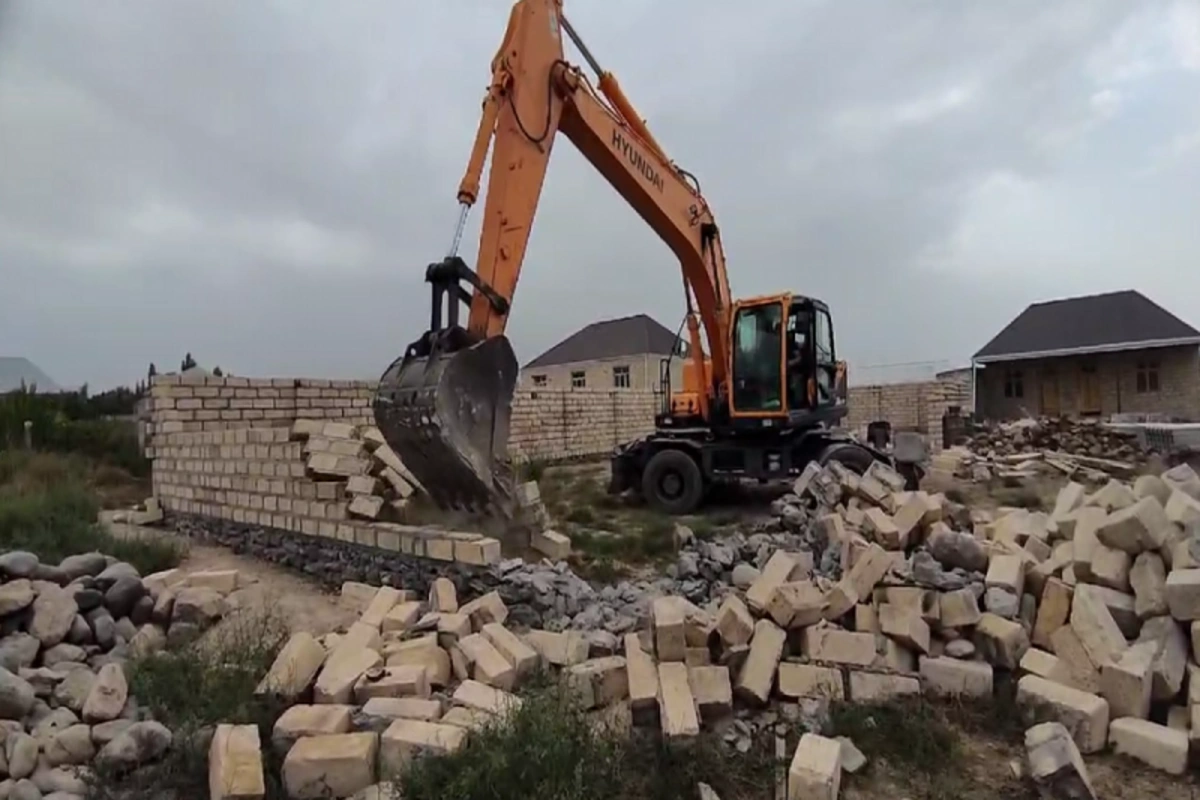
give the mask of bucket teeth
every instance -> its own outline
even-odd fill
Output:
[[[506,458],[511,404],[518,370],[515,355],[506,337],[497,337],[455,352],[397,359],[382,376],[374,404],[375,419],[384,439],[418,480],[432,500],[442,508],[512,517],[514,489]]]

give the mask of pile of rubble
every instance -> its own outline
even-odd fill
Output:
[[[405,508],[415,493],[422,491],[420,484],[384,439],[377,427],[362,428],[346,423],[330,422],[317,419],[297,419],[291,430],[292,438],[304,442],[307,472],[316,479],[325,478],[346,482],[346,491],[349,498],[347,513],[352,517],[374,521],[403,522]]]
[[[12,551],[0,556],[0,742],[0,798],[75,800],[86,795],[91,765],[122,769],[157,761],[172,745],[172,731],[147,716],[130,695],[123,664],[130,657],[152,653],[172,642],[188,642],[226,612],[225,596],[236,586],[236,572],[198,572],[186,576],[175,569],[142,578],[132,565],[98,553],[69,556],[58,565],[42,564],[32,552]]]
[[[1036,476],[1039,471],[1052,470],[1070,477],[1095,482],[1116,478],[1129,479],[1146,465],[1152,454],[1143,450],[1134,435],[1097,422],[1077,421],[1064,418],[1043,418],[1001,423],[974,435],[966,447],[949,448],[934,457],[934,470],[958,477],[982,482],[995,478],[1024,478]]]

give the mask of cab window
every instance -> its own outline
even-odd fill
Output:
[[[783,409],[782,343],[783,339],[783,308],[781,302],[741,308],[737,313],[734,330],[733,367],[733,406],[736,411],[779,411]]]

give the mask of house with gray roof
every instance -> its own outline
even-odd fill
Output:
[[[54,393],[62,390],[47,374],[26,358],[0,356],[0,394],[17,390],[23,387],[36,388],[39,393]]]
[[[974,354],[976,411],[987,418],[998,419],[1035,415],[1106,418],[1115,413],[1161,413],[1183,420],[1200,420],[1200,331],[1137,291],[1123,291],[1033,303]]]
[[[658,390],[660,383],[661,361],[670,357],[673,388],[680,388],[683,356],[687,351],[682,339],[648,315],[637,315],[592,323],[575,332],[524,365],[521,371],[520,385],[524,388]]]

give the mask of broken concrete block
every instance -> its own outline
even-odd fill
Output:
[[[261,800],[266,792],[259,733],[257,725],[239,725],[221,724],[216,727],[209,749],[209,793],[211,800]]]
[[[793,555],[781,550],[777,550],[772,555],[763,568],[759,576],[754,582],[746,593],[746,602],[750,609],[757,613],[765,613],[777,586],[788,581],[798,564]]]
[[[976,627],[974,642],[981,655],[991,664],[1008,669],[1015,669],[1030,645],[1028,635],[1020,624],[991,613],[984,613]]]
[[[538,653],[531,647],[502,625],[498,623],[488,623],[481,628],[481,634],[505,659],[513,668],[518,677],[527,675],[536,670],[539,659]]]
[[[531,547],[551,559],[557,561],[565,560],[570,556],[572,544],[570,538],[565,535],[553,530],[546,530],[533,533],[530,541]]]
[[[879,621],[882,633],[909,649],[924,656],[930,652],[930,628],[919,615],[917,610],[885,603],[878,608]]]
[[[1142,620],[1167,614],[1168,610],[1166,599],[1166,568],[1162,558],[1158,553],[1146,551],[1140,554],[1135,559],[1130,572],[1130,583],[1135,596],[1135,613]]]
[[[1126,717],[1113,720],[1109,729],[1109,742],[1117,754],[1128,756],[1169,774],[1183,775],[1187,768],[1189,741],[1186,733],[1143,719]]]
[[[607,656],[586,661],[568,668],[566,672],[568,686],[570,687],[583,707],[588,709],[608,706],[625,699],[629,692],[629,684],[625,658],[621,656]]]
[[[523,704],[520,698],[508,692],[489,686],[477,681],[469,679],[462,682],[452,695],[452,701],[456,704],[488,713],[502,715],[518,708]]]
[[[379,766],[381,775],[399,775],[406,769],[415,757],[426,754],[437,755],[452,753],[461,747],[466,738],[467,732],[464,727],[414,719],[397,719],[381,734],[379,748]]]
[[[562,667],[574,665],[587,660],[589,653],[589,644],[581,631],[565,631],[557,633],[543,630],[530,630],[522,636],[528,644],[536,651],[547,664]]]
[[[282,772],[283,782],[289,797],[304,800],[329,797],[348,797],[376,782],[376,767],[379,739],[376,733],[347,733],[300,738],[284,758]]]
[[[687,647],[684,625],[684,615],[680,606],[670,597],[661,597],[654,600],[652,607],[654,625],[656,653],[659,661],[684,661]]]
[[[1200,619],[1200,569],[1176,569],[1171,572],[1166,581],[1166,597],[1171,616],[1177,620],[1187,622]]]
[[[788,770],[787,789],[787,800],[837,800],[839,792],[842,769],[841,762],[841,745],[837,740],[806,732],[801,737]]]
[[[736,692],[739,698],[748,704],[757,705],[764,705],[769,698],[774,681],[775,674],[786,643],[786,635],[785,631],[764,618],[756,623],[754,636],[750,645],[750,652],[737,680]]]
[[[844,698],[843,680],[840,669],[790,662],[783,662],[778,665],[778,688],[781,695],[791,698],[808,697],[823,697],[839,700]]]
[[[267,673],[257,687],[255,693],[260,695],[272,694],[293,702],[307,691],[326,660],[326,651],[316,639],[309,633],[302,631],[292,635],[286,644],[279,652]]]
[[[1071,684],[1074,688],[1098,695],[1100,686],[1099,679],[1099,668],[1093,661],[1073,628],[1066,624],[1051,636],[1052,651],[1067,667],[1071,676]]]
[[[678,662],[658,663],[660,717],[663,734],[668,738],[692,737],[699,734],[699,721],[695,702],[690,686],[687,666]]]
[[[849,692],[850,700],[856,702],[884,702],[901,696],[920,695],[920,681],[915,677],[900,675],[851,670],[849,674]]]
[[[728,668],[723,666],[697,666],[688,668],[689,684],[702,719],[708,720],[720,718],[731,713],[733,705],[732,687]]]
[[[402,697],[406,696],[427,697],[430,693],[430,686],[425,668],[420,665],[402,665],[404,666],[375,667],[366,671],[355,684],[353,691],[355,704],[362,705],[372,698],[379,697]]]
[[[727,647],[748,643],[753,635],[754,621],[744,603],[735,594],[728,594],[723,602],[717,614],[716,621],[716,628],[723,644]]]
[[[1100,752],[1105,746],[1108,732],[1109,708],[1107,701],[1096,695],[1084,692],[1032,675],[1026,675],[1018,681],[1017,703],[1030,724],[1047,721],[1055,721],[1063,723],[1082,753]]]
[[[954,591],[940,593],[938,600],[941,625],[946,628],[952,628],[969,627],[978,624],[982,615],[979,609],[976,596],[968,587]]]
[[[1124,551],[1133,555],[1148,550],[1157,550],[1164,541],[1167,527],[1170,523],[1159,500],[1151,495],[1142,498],[1131,505],[1111,513],[1108,517],[1097,529],[1096,534],[1100,542],[1108,547]]]
[[[1025,744],[1030,776],[1039,788],[1041,796],[1058,800],[1098,800],[1079,750],[1067,729],[1059,722],[1044,722],[1028,729],[1025,734]]]
[[[1085,585],[1079,585],[1076,589],[1072,607],[1070,623],[1093,663],[1099,667],[1117,661],[1128,645],[1125,638],[1101,596]]]
[[[636,714],[642,714],[657,706],[658,684],[658,674],[653,658],[643,650],[637,634],[631,633],[624,636],[624,645],[631,710]]]
[[[826,607],[824,595],[810,580],[780,583],[776,586],[766,607],[766,611],[781,628],[801,628],[817,623],[823,618]]]
[[[516,672],[513,665],[481,634],[477,633],[462,638],[458,643],[459,648],[472,666],[471,677],[484,684],[510,692],[516,683]]]
[[[1152,685],[1152,663],[1157,650],[1157,643],[1147,642],[1128,648],[1116,662],[1103,665],[1101,669],[1101,696],[1107,699],[1112,717],[1127,717],[1148,718],[1150,709]]]
[[[1046,582],[1042,592],[1032,636],[1032,644],[1039,647],[1051,648],[1050,640],[1053,633],[1067,623],[1074,591],[1062,581],[1056,578],[1050,578]]]
[[[864,511],[865,518],[863,532],[885,549],[895,551],[904,549],[906,542],[894,520],[884,511],[879,508],[869,508]]]
[[[811,626],[803,632],[802,647],[803,653],[810,659],[814,661],[869,667],[876,659],[876,647],[874,635],[867,633],[854,633],[827,626]]]
[[[993,695],[993,668],[988,663],[944,657],[922,657],[919,661],[919,671],[927,689],[931,694],[942,696],[961,696],[989,698]]]

